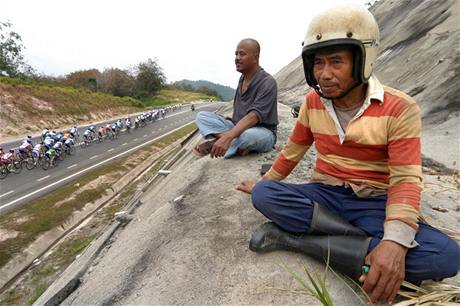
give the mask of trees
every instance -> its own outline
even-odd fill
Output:
[[[22,42],[21,36],[17,33],[11,30],[10,29],[12,25],[10,22],[0,22],[0,76],[7,76],[11,77],[24,76],[28,76],[33,75],[34,72],[33,68],[24,61],[24,57],[22,53],[25,48]]]
[[[121,97],[126,96],[133,96],[134,91],[135,87],[135,78],[126,71],[116,68],[110,68],[104,70],[100,77],[99,82],[99,90],[103,91],[103,92],[112,94],[112,95]]]
[[[157,61],[149,58],[146,62],[142,62],[137,65],[133,70],[133,74],[135,78],[135,93],[136,97],[143,97],[152,96],[160,90],[164,86],[166,82],[166,78],[162,70]]]
[[[81,87],[89,89],[93,91],[98,90],[98,81],[101,77],[101,73],[96,69],[91,69],[87,70],[76,71],[71,73],[65,76],[64,84],[75,87]]]

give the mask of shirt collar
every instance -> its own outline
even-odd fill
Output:
[[[262,73],[263,69],[261,66],[259,66],[256,72],[250,81],[248,88],[250,86],[253,81],[258,79],[260,74]],[[239,81],[239,85],[241,85],[243,82],[244,76],[243,73],[240,77]]]
[[[378,100],[381,105],[384,101],[384,89],[382,85],[379,81],[374,74],[372,74],[369,79],[367,85],[368,83],[366,95],[366,100],[364,101],[369,101],[372,99]]]
[[[369,79],[367,85],[367,87],[365,99],[363,104],[365,105],[369,105],[372,99],[379,101],[381,105],[384,101],[384,90],[383,86],[375,76],[376,75],[372,74]],[[321,101],[324,103],[332,103],[332,100],[323,98],[321,96]]]

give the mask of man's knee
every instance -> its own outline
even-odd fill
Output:
[[[197,113],[196,117],[196,121],[199,122],[205,122],[209,120],[211,118],[215,117],[215,113],[207,111],[201,111]]]
[[[409,261],[406,260],[406,278],[410,281],[420,281],[432,279],[436,280],[451,277],[456,275],[460,268],[460,248],[458,243],[443,233],[435,230],[432,230],[430,234],[431,241],[427,242],[422,242],[421,247],[420,245],[421,250],[415,250],[415,256],[411,256]]]
[[[259,152],[266,152],[270,151],[273,147],[274,143],[274,136],[270,130],[258,127],[248,129],[242,133],[239,137],[240,141],[240,148],[245,149],[253,150]]]
[[[441,278],[439,279],[455,276],[458,272],[460,268],[460,248],[457,242],[450,238],[449,237],[449,242],[439,255],[439,257],[436,261],[437,267],[437,271],[433,271],[434,274],[438,274],[436,278]]]
[[[268,180],[261,180],[253,187],[252,192],[252,202],[254,207],[259,211],[263,213],[266,212],[268,203],[270,203],[266,200],[268,199],[267,195],[270,193],[269,185],[273,183],[272,182]]]

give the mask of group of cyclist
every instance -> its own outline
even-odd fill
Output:
[[[92,141],[101,141],[108,137],[112,139],[116,138],[123,128],[129,133],[131,129],[144,126],[148,123],[160,119],[164,119],[168,112],[181,109],[182,103],[164,108],[146,111],[136,116],[132,122],[130,118],[119,119],[111,123],[107,123],[98,127],[94,125],[89,126],[82,134],[82,140],[80,137],[77,126],[74,126],[68,130],[62,132],[58,132],[46,128],[42,132],[40,141],[34,145],[31,136],[26,136],[22,141],[16,152],[15,149],[11,149],[6,152],[0,146],[0,178],[4,178],[8,172],[19,172],[22,167],[22,163],[26,163],[28,169],[34,168],[38,163],[42,163],[42,167],[45,171],[49,166],[54,166],[58,159],[63,159],[67,153],[69,156],[74,150],[75,145],[79,142],[81,146],[89,145]],[[44,159],[48,164],[43,164]]]

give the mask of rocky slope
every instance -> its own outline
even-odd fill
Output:
[[[458,169],[460,158],[460,93],[458,89],[460,84],[458,77],[460,70],[458,63],[460,59],[459,47],[460,35],[460,2],[456,0],[423,1],[417,0],[396,1],[392,0],[382,0],[375,3],[370,9],[380,26],[381,36],[380,54],[377,60],[375,73],[382,83],[401,90],[415,98],[422,110],[424,125],[422,138],[424,155],[442,163],[449,168]],[[275,75],[279,88],[279,102],[291,105],[300,103],[303,97],[309,89],[305,82],[301,60],[299,56]]]

